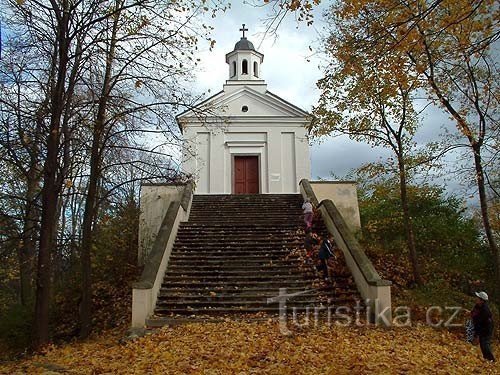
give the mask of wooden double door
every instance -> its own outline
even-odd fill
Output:
[[[258,156],[234,156],[234,194],[259,194],[259,163]]]

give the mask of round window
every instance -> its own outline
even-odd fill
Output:
[[[246,106],[242,106],[242,112],[248,112],[248,107]]]

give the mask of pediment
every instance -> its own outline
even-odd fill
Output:
[[[296,106],[288,102],[276,95],[268,91],[260,92],[244,85],[242,88],[229,92],[222,91],[196,106],[194,110],[189,110],[179,115],[177,118],[179,122],[189,121],[188,119],[195,117],[200,117],[201,112],[206,114],[202,117],[219,117],[240,118],[250,117],[255,118],[270,118],[274,117],[279,118],[304,118],[308,116],[308,113]]]

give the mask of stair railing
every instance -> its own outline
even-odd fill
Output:
[[[300,181],[300,192],[304,198],[309,198],[312,204],[321,212],[322,218],[328,230],[333,236],[336,243],[343,252],[347,265],[352,274],[359,292],[364,300],[371,313],[371,319],[377,324],[388,326],[392,326],[391,293],[390,287],[392,284],[390,281],[382,279],[363,249],[349,228],[341,214],[333,202],[329,199],[325,199],[319,202],[310,183],[306,178]]]
[[[144,327],[148,318],[153,313],[171,253],[175,240],[180,222],[187,221],[192,202],[193,192],[193,184],[190,182],[185,186],[180,199],[174,199],[170,204],[164,217],[158,233],[153,243],[151,251],[146,259],[143,271],[139,280],[133,284],[132,299],[132,328],[140,328]]]

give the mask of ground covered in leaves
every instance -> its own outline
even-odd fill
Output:
[[[0,365],[0,373],[11,374],[65,373],[70,374],[292,374],[468,374],[474,373],[500,374],[500,366],[482,360],[479,349],[464,342],[457,335],[444,330],[437,330],[427,327],[414,327],[387,329],[371,327],[343,327],[318,323],[316,328],[292,328],[292,334],[288,336],[281,334],[277,322],[228,322],[206,324],[196,323],[164,328],[144,337],[129,341],[123,341],[123,330],[114,330],[93,338],[85,343],[76,342],[58,347],[49,347],[45,352],[20,361]],[[497,342],[494,349],[498,357],[500,350]]]

